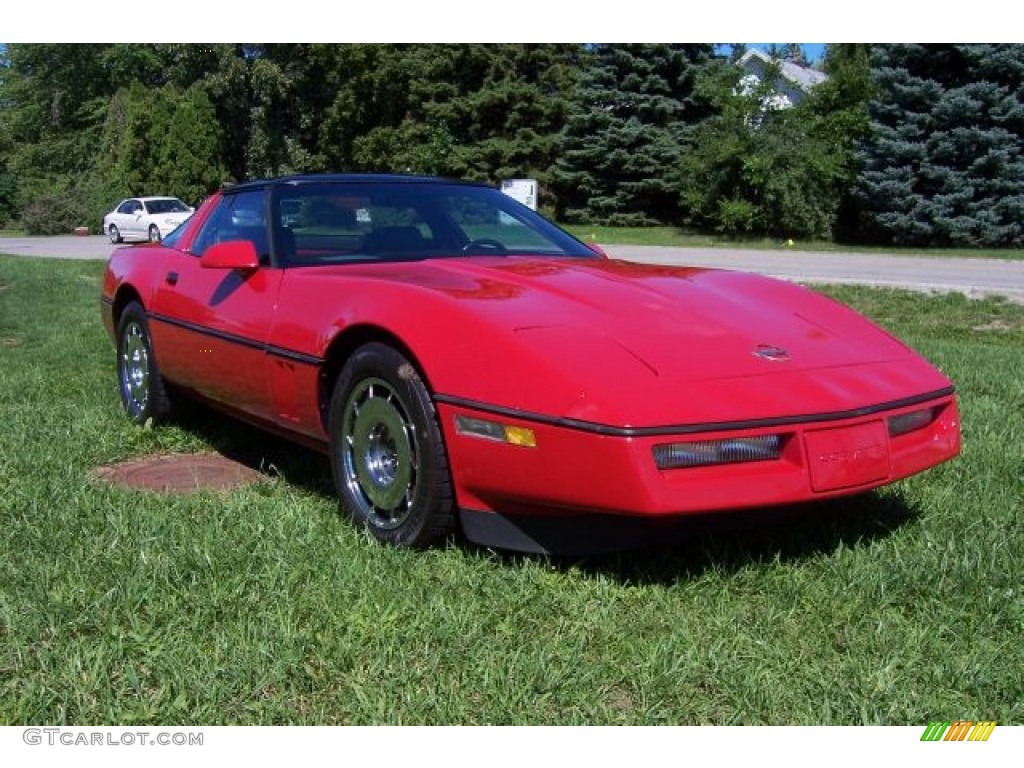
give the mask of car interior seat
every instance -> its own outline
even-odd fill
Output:
[[[364,249],[370,252],[412,252],[425,250],[428,242],[423,236],[418,228],[413,226],[386,226],[370,231],[363,242]]]

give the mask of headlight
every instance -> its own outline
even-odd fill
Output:
[[[888,429],[890,437],[895,437],[924,427],[931,423],[939,414],[941,407],[929,407],[887,418]]]
[[[652,450],[657,467],[662,470],[723,464],[775,460],[781,458],[782,436],[776,434],[759,436],[683,442],[656,445]]]

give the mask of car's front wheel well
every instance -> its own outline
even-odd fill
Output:
[[[117,327],[124,309],[132,302],[137,302],[140,306],[143,305],[142,299],[136,290],[131,285],[124,285],[119,288],[116,294],[113,305],[113,323],[115,328]]]
[[[433,392],[428,378],[422,365],[411,350],[401,339],[391,332],[378,326],[370,325],[360,325],[347,328],[337,335],[331,342],[325,355],[325,360],[321,369],[318,386],[318,406],[321,423],[325,430],[329,430],[329,417],[330,405],[336,380],[351,355],[358,349],[368,343],[376,342],[388,345],[403,355],[414,367],[429,391]]]

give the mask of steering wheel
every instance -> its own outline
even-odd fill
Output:
[[[490,238],[481,238],[472,240],[467,243],[463,246],[462,251],[467,252],[478,249],[488,251],[494,251],[500,253],[508,252],[506,246],[498,240]]]

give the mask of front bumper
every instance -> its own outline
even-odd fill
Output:
[[[542,542],[530,547],[527,541],[509,541],[504,521],[519,529],[552,526],[550,518],[592,515],[663,520],[689,514],[787,504],[859,493],[903,479],[954,457],[960,450],[959,416],[954,395],[948,392],[908,399],[900,404],[857,409],[854,415],[832,414],[768,420],[762,426],[716,425],[707,431],[658,432],[619,430],[541,422],[441,398],[438,405],[466,536],[479,544],[547,552]],[[654,446],[679,441],[710,440],[771,434],[782,435],[781,457],[773,460],[660,470],[653,457]],[[459,414],[529,428],[536,434],[535,448],[484,440],[456,432],[454,419]],[[895,437],[889,435],[886,419],[925,408],[935,408],[935,419],[925,426]],[[608,521],[598,523],[609,528],[623,521]]]

